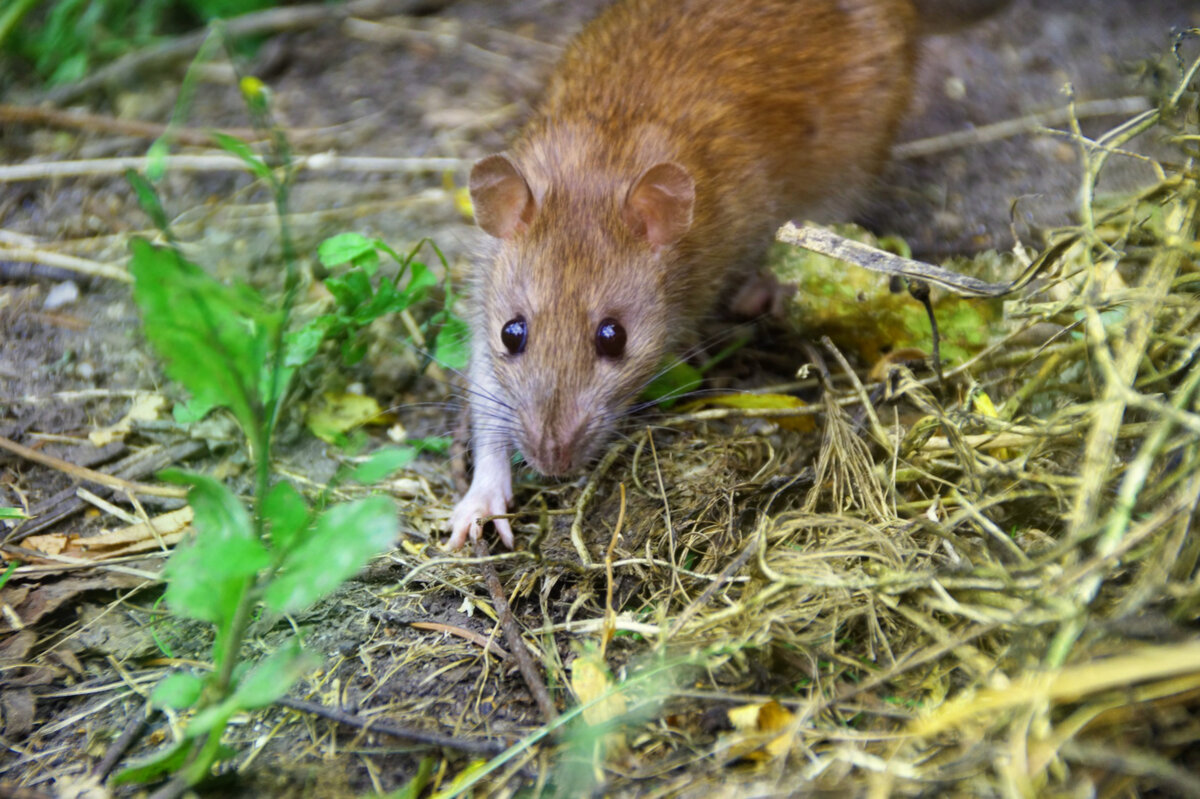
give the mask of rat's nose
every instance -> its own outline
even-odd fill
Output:
[[[586,424],[576,424],[565,430],[556,430],[555,425],[547,423],[529,431],[528,447],[523,448],[523,453],[527,461],[539,472],[548,476],[565,476],[577,471],[586,458],[586,452],[582,442],[585,431]]]

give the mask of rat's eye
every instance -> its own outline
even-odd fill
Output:
[[[527,339],[527,324],[523,316],[517,316],[504,324],[501,333],[501,341],[510,354],[517,355],[524,351]]]
[[[610,318],[604,318],[597,327],[595,343],[598,354],[604,357],[615,359],[621,357],[624,353],[626,341],[626,332],[624,328],[617,320]]]

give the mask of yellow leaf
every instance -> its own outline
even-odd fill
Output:
[[[971,395],[973,409],[981,415],[991,418],[999,418],[998,412],[989,395],[980,388]],[[1012,453],[1006,448],[1002,448],[995,449],[992,454],[1000,460],[1007,460],[1012,457]]]
[[[732,726],[737,730],[744,733],[753,733],[758,731],[758,717],[761,703],[753,703],[728,710],[727,715]]]
[[[583,715],[588,724],[599,725],[626,713],[626,702],[624,697],[619,691],[587,707],[592,702],[598,699],[614,686],[607,667],[597,653],[585,653],[576,657],[571,666],[571,685],[581,704],[586,706],[583,711]]]
[[[473,205],[470,197],[469,188],[465,187],[456,187],[454,181],[454,173],[448,170],[443,176],[443,189],[450,193],[456,209],[465,219],[473,220],[474,215]]]
[[[771,393],[735,393],[707,398],[696,404],[717,405],[745,409],[802,409],[808,407],[808,403],[790,395]],[[793,417],[773,417],[772,421],[786,429],[798,432],[815,432],[816,426],[811,415],[798,415]]]
[[[387,418],[374,398],[356,394],[340,393],[327,393],[322,397],[322,401],[308,413],[305,421],[310,430],[321,439],[331,443],[336,442],[339,437],[352,430],[371,422],[385,422]]]
[[[986,392],[979,390],[974,393],[972,398],[975,411],[981,415],[993,418],[998,418],[998,414],[997,410],[989,396]]]
[[[792,725],[795,715],[773,700],[768,702],[748,704],[729,710],[727,714],[731,723],[736,730],[749,739],[734,742],[730,750],[742,757],[757,760],[767,760],[785,755],[791,748],[795,731]],[[772,733],[782,733],[772,736],[763,743],[763,738]]]

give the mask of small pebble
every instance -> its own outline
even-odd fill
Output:
[[[57,284],[50,289],[43,303],[43,310],[52,311],[74,303],[79,299],[79,287],[74,281],[66,281]]]

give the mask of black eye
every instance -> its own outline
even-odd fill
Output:
[[[599,355],[613,359],[620,358],[624,353],[626,341],[626,333],[624,328],[616,319],[606,318],[600,322],[596,332],[596,347]]]
[[[527,324],[523,316],[518,316],[504,324],[501,333],[501,340],[508,352],[514,356],[524,351],[527,339]]]

